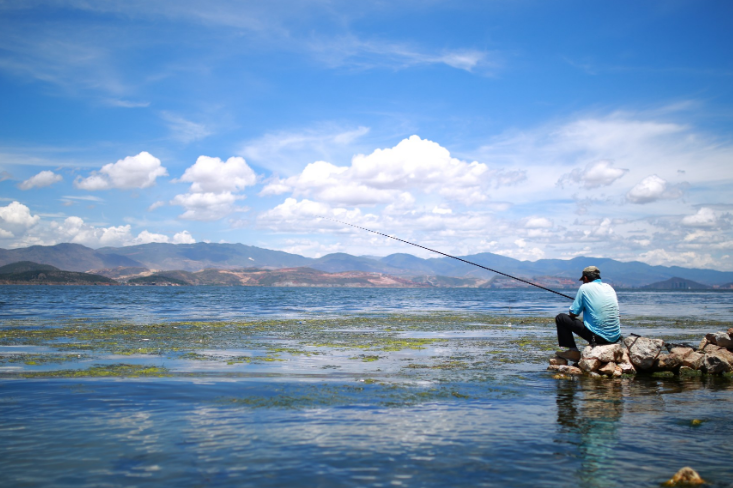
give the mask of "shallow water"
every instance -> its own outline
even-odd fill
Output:
[[[534,486],[657,486],[684,465],[693,466],[713,486],[733,486],[733,382],[729,377],[592,379],[555,379],[544,368],[554,346],[553,314],[564,310],[568,301],[538,292],[477,290],[412,290],[179,288],[1,287],[0,294],[0,471],[4,486]],[[674,341],[698,342],[702,333],[729,327],[733,293],[634,293],[619,293],[627,332],[633,331]]]

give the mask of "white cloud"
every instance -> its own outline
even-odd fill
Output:
[[[16,201],[0,208],[0,229],[4,230],[3,237],[9,237],[21,234],[30,228],[38,224],[40,220],[40,216],[36,215],[32,215],[30,209],[26,206]],[[7,236],[9,232],[11,236]]]
[[[147,188],[155,185],[156,178],[168,175],[167,170],[161,165],[161,161],[147,152],[142,152],[135,156],[130,156],[116,162],[103,166],[99,172],[87,178],[78,178],[74,183],[77,188],[93,191],[116,188],[120,189]]]
[[[30,178],[22,182],[18,187],[22,190],[28,190],[34,188],[40,188],[52,185],[63,180],[62,176],[54,173],[51,171],[41,171],[41,172]]]
[[[194,244],[196,241],[188,231],[181,231],[183,232],[176,233],[173,238],[171,242],[174,244]]]
[[[611,185],[614,182],[622,177],[629,171],[628,169],[614,168],[612,161],[602,160],[594,163],[590,163],[582,170],[575,168],[571,172],[564,175],[558,180],[557,184],[562,187],[567,186],[571,188],[580,184],[583,188],[590,189]]]
[[[298,175],[282,180],[273,180],[261,191],[262,195],[283,193],[286,189],[292,191],[294,196],[303,196],[330,203],[357,206],[391,202],[396,200],[401,193],[415,191],[438,194],[448,199],[470,204],[487,200],[489,188],[518,183],[526,177],[522,171],[507,172],[492,170],[486,165],[475,161],[470,163],[451,157],[449,151],[434,142],[411,136],[392,148],[378,149],[367,155],[360,154],[353,157],[351,166],[337,166],[324,161],[318,161],[310,164]]]
[[[694,227],[714,227],[717,223],[717,218],[714,210],[706,207],[700,208],[696,214],[684,217],[681,222],[683,226]]]
[[[148,207],[148,211],[150,212],[155,210],[156,209],[166,205],[167,204],[163,201],[156,201]]]
[[[682,191],[678,188],[671,187],[668,182],[656,175],[652,175],[645,178],[630,190],[626,196],[627,200],[633,203],[640,204],[644,204],[663,199],[674,199],[682,196]]]
[[[671,266],[675,265],[684,267],[707,268],[716,268],[719,263],[709,253],[684,252],[668,251],[664,249],[654,249],[639,255],[639,260],[651,265],[658,265]]]
[[[194,165],[186,169],[179,181],[192,182],[190,193],[203,193],[210,192],[217,193],[241,190],[256,183],[256,176],[254,172],[241,157],[232,157],[223,163],[221,159],[205,156],[200,156]]]
[[[526,219],[524,227],[529,229],[533,229],[552,228],[553,226],[553,222],[547,218],[541,217],[537,217],[533,216]]]
[[[170,202],[171,205],[183,206],[186,210],[179,218],[187,220],[208,221],[220,220],[227,215],[235,211],[244,210],[235,206],[235,201],[245,198],[244,196],[235,195],[230,192],[224,192],[218,193],[209,192],[205,193],[192,193],[176,195]]]
[[[143,230],[136,237],[132,234],[130,225],[103,227],[99,227],[85,223],[83,219],[72,215],[61,222],[51,222],[50,231],[45,240],[48,245],[60,242],[72,242],[94,248],[110,246],[115,247],[154,243],[190,243],[195,241],[188,231],[179,232],[171,239],[167,235],[155,233]]]

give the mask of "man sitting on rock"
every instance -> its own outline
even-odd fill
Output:
[[[585,268],[579,281],[583,282],[578,291],[575,299],[569,310],[569,314],[561,313],[555,317],[559,346],[569,349],[557,353],[558,357],[575,362],[579,361],[581,354],[576,345],[573,332],[593,345],[600,345],[616,343],[621,339],[618,301],[614,289],[608,284],[602,282],[599,269],[593,265]],[[583,314],[583,321],[577,317]]]

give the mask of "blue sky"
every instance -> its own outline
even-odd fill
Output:
[[[574,1],[445,1],[359,2],[317,1],[0,1],[0,248],[75,242],[96,248],[154,242],[237,242],[317,257],[334,251],[373,256],[415,249],[318,218],[326,215],[460,255],[492,252],[523,259],[595,256],[660,264],[733,270],[733,89],[733,4],[725,1],[592,2]]]

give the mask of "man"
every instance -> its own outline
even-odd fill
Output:
[[[577,362],[581,355],[576,345],[573,332],[591,344],[596,345],[610,344],[618,342],[621,338],[618,302],[614,289],[609,285],[601,281],[600,270],[593,265],[585,268],[579,281],[583,282],[578,291],[575,299],[569,310],[569,314],[561,313],[555,317],[559,346],[569,349],[557,353],[558,357]],[[583,321],[577,317],[582,314]]]

